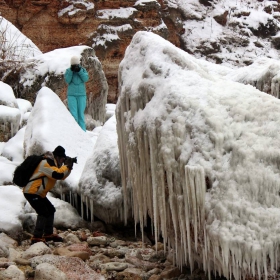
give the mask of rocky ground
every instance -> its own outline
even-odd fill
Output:
[[[144,243],[142,243],[140,233],[135,235],[133,228],[128,228],[115,231],[110,230],[106,232],[94,231],[84,228],[75,231],[69,230],[64,231],[60,230],[55,231],[64,238],[64,242],[55,242],[51,241],[45,244],[41,242],[30,245],[30,234],[26,234],[22,241],[19,242],[11,238],[4,233],[0,233],[0,280],[9,279],[27,280],[80,279],[86,280],[93,279],[105,279],[116,280],[133,279],[137,280],[190,279],[218,279],[213,276],[209,277],[202,271],[196,268],[192,273],[186,266],[181,270],[173,265],[173,256],[172,252],[167,254],[164,250],[164,245],[160,242],[154,244],[152,236],[148,238],[146,232],[144,236]]]

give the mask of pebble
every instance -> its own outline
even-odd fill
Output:
[[[164,279],[169,280],[198,279],[186,268],[182,270],[174,266],[170,260],[172,257],[172,251],[167,254],[164,250],[164,245],[160,242],[151,246],[151,242],[144,243],[140,240],[136,239],[132,242],[130,238],[125,237],[121,238],[119,234],[110,233],[110,235],[103,232],[101,236],[96,236],[96,233],[91,232],[87,229],[82,229],[75,231],[69,229],[65,231],[58,231],[60,235],[64,237],[64,242],[50,242],[47,247],[44,243],[30,245],[30,240],[24,240],[18,244],[18,241],[12,240],[6,236],[1,241],[14,248],[10,251],[11,255],[20,257],[15,258],[13,262],[9,261],[9,256],[6,258],[1,258],[0,267],[0,279],[8,276],[18,278],[27,280],[31,279],[38,280],[55,275],[60,275],[61,279],[74,279],[73,272],[68,269],[63,268],[63,261],[65,264],[65,259],[56,259],[60,261],[53,261],[56,258],[61,257],[69,259],[69,263],[75,259],[81,260],[76,265],[88,278],[91,273],[95,273],[94,279],[109,279],[120,280],[124,279],[143,280],[160,280]],[[206,274],[199,269],[196,275],[204,275]],[[49,268],[54,270],[49,275],[47,272]],[[38,263],[33,260],[41,258]],[[48,263],[42,261],[43,256],[43,261],[48,259]],[[211,276],[210,279],[218,279]],[[209,278],[206,275],[205,280]],[[25,276],[20,272],[22,271]],[[58,262],[62,263],[58,265]]]

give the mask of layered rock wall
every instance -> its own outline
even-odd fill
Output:
[[[109,85],[108,102],[116,103],[118,96],[118,85],[117,80],[118,66],[124,55],[125,50],[134,34],[140,30],[150,30],[173,42],[175,45],[179,46],[180,41],[171,18],[164,14],[162,7],[165,8],[161,1],[139,2],[133,0],[119,1],[97,1],[89,0],[81,2],[69,1],[27,0],[17,1],[7,0],[5,1],[1,0],[0,5],[1,15],[10,21],[38,46],[42,52],[47,52],[59,48],[84,44],[94,48],[97,56],[101,62]]]
[[[109,85],[108,102],[116,103],[118,96],[118,84],[117,79],[119,63],[123,59],[125,51],[135,33],[140,30],[154,32],[197,58],[203,58],[213,63],[222,64],[233,67],[246,66],[251,64],[259,57],[279,58],[279,38],[278,33],[280,29],[279,16],[280,5],[279,1],[228,1],[224,2],[203,0],[197,1],[158,0],[145,1],[135,0],[116,1],[94,0],[78,1],[70,0],[66,1],[32,0],[0,0],[0,8],[1,14],[15,25],[40,48],[44,53],[59,48],[83,44],[94,48],[97,56],[101,62]]]

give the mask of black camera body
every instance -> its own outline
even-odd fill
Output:
[[[77,157],[71,158],[72,157],[67,157],[67,159],[70,159],[72,163],[76,163],[77,165]]]

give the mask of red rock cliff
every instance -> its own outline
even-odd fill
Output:
[[[117,80],[118,66],[124,55],[125,50],[134,34],[140,30],[150,30],[160,35],[173,43],[177,46],[180,46],[179,34],[181,30],[175,30],[172,17],[175,18],[179,15],[170,15],[162,1],[151,1],[147,2],[143,1],[125,0],[124,1],[116,0],[109,1],[105,0],[88,0],[81,2],[77,2],[73,0],[64,1],[52,0],[0,0],[0,7],[1,15],[14,24],[44,52],[60,48],[83,44],[94,48],[97,56],[101,62],[109,85],[108,98],[108,102],[116,103],[118,95],[118,84]],[[181,27],[177,25],[177,29]]]

